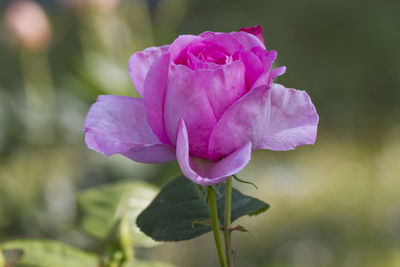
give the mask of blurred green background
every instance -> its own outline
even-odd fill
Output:
[[[232,31],[257,24],[263,27],[267,48],[279,51],[277,65],[287,65],[287,73],[277,81],[289,87],[307,90],[321,115],[317,144],[287,152],[257,151],[240,176],[257,183],[259,190],[247,185],[233,184],[245,193],[255,196],[271,204],[271,210],[261,215],[237,221],[252,231],[257,238],[245,233],[234,233],[233,239],[237,248],[236,266],[301,267],[341,266],[346,267],[400,267],[400,1],[296,0],[271,1],[205,0],[41,0],[25,9],[15,8],[16,1],[2,0],[0,4],[1,21],[0,38],[0,242],[16,238],[46,238],[60,240],[82,248],[91,248],[92,241],[77,225],[79,215],[76,206],[76,193],[96,185],[128,179],[142,180],[160,186],[180,173],[177,164],[149,165],[138,164],[117,155],[108,158],[87,149],[84,143],[83,122],[89,108],[99,94],[115,94],[137,96],[128,74],[127,62],[132,53],[150,46],[170,43],[181,33],[199,34],[203,31]],[[161,245],[150,249],[139,249],[136,253],[139,258],[168,261],[179,266],[217,266],[218,261],[210,233],[196,240]]]

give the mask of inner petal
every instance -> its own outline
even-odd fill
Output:
[[[212,62],[221,65],[226,64],[227,59],[229,56],[217,46],[215,45],[206,47],[199,53],[198,58],[206,62]]]

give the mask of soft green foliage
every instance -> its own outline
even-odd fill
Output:
[[[6,263],[5,260],[1,247],[0,248],[0,267],[4,267]]]
[[[122,267],[174,267],[174,265],[167,263],[160,262],[154,261],[143,261],[135,260],[126,263],[121,266]]]
[[[137,223],[141,230],[155,240],[160,241],[178,241],[191,239],[211,231],[211,227],[207,224],[210,220],[209,211],[202,188],[198,186],[185,177],[178,177],[165,186],[149,206],[138,216]],[[232,222],[245,215],[251,215],[260,213],[268,209],[269,205],[262,201],[242,194],[237,190],[233,188],[232,195]],[[224,211],[224,183],[214,189],[218,190],[217,197],[218,214],[221,222],[223,221]]]
[[[16,240],[12,241],[6,242],[1,246],[7,254],[7,250],[13,250],[18,249],[23,251],[23,257],[14,265],[20,267],[53,267],[57,266],[68,267],[94,267],[98,266],[98,261],[96,256],[70,246],[61,242],[46,240]]]
[[[123,217],[126,222],[129,231],[131,235],[131,239],[135,246],[142,246],[147,247],[156,245],[156,243],[139,231],[135,223],[136,217],[151,201],[156,194],[157,190],[152,186],[143,182],[120,182],[120,183],[109,185],[105,185],[89,189],[81,193],[78,198],[78,203],[81,213],[81,225],[84,230],[91,235],[101,240],[107,238],[110,234],[115,224]]]

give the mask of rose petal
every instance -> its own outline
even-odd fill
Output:
[[[286,72],[286,66],[282,66],[271,70],[269,79],[271,83],[272,83],[275,78],[282,75]]]
[[[229,33],[237,39],[241,46],[243,48],[249,51],[253,48],[255,47],[259,47],[260,48],[265,49],[265,46],[263,42],[255,36],[254,35],[243,31],[238,31],[240,32],[235,32]]]
[[[171,146],[164,144],[154,144],[150,145],[147,145],[135,147],[127,152],[121,154],[137,162],[146,163],[151,163],[155,164],[160,163],[176,160],[176,154],[175,149]]]
[[[152,47],[148,48],[143,51],[137,52],[132,55],[129,60],[129,73],[132,81],[134,85],[140,96],[143,96],[143,85],[147,74],[151,65],[165,53],[168,52],[169,45],[165,45],[160,47]]]
[[[266,85],[271,86],[273,79],[280,75],[284,74],[286,70],[286,66],[276,68],[272,70],[270,70],[271,67],[277,56],[277,52],[273,50],[269,51],[269,52],[265,50],[261,51],[260,52],[261,49],[256,48],[251,51],[256,54],[257,54],[260,59],[263,63],[262,63],[265,67],[265,68],[264,72],[260,75],[259,76],[252,86],[252,88],[256,88],[257,87]]]
[[[193,35],[180,35],[170,46],[169,52],[171,56],[171,60],[175,63],[177,64],[181,64],[185,65],[187,60],[186,59],[186,54],[188,47],[190,43],[196,40],[200,40],[202,38],[201,37]]]
[[[267,96],[269,86],[260,86],[260,87],[253,89],[231,106],[224,114],[218,122],[210,137],[209,146],[209,159],[215,161],[230,154],[250,141],[255,146],[263,137],[264,130],[268,121],[268,117],[270,105],[268,103],[269,100]]]
[[[246,84],[249,89],[253,87],[253,85],[263,72],[268,71],[266,67],[258,57],[254,54],[253,53],[243,49],[242,49],[238,51],[233,55],[233,59],[238,61],[243,62],[244,66],[245,66]]]
[[[241,28],[239,31],[240,32],[246,32],[251,34],[258,38],[261,42],[265,45],[263,34],[263,31],[261,26],[257,25],[256,26],[250,27]]]
[[[186,123],[189,135],[189,139],[191,143],[190,150],[191,155],[201,158],[207,158],[208,141],[212,130],[217,122],[207,97],[207,93],[202,78],[196,72],[183,65],[178,65],[170,64],[169,75],[167,90],[164,105],[164,119],[166,131],[170,141],[174,145],[176,141],[176,135],[179,121],[182,117]]]
[[[269,149],[279,151],[294,149],[297,146],[311,144],[315,143],[317,131],[317,127],[319,119],[315,107],[307,93],[303,91],[293,89],[289,89],[279,84],[273,84],[269,92],[269,94],[271,109],[269,122],[265,130],[264,135],[260,143],[256,145],[256,149]]]
[[[239,172],[250,160],[252,151],[250,142],[244,145],[223,159],[215,163],[205,160],[195,159],[189,155],[189,139],[184,120],[180,120],[177,137],[177,147],[176,154],[178,162],[182,171],[185,176],[194,182],[201,185],[210,185],[222,182],[230,176]]]
[[[277,56],[277,52],[274,50],[272,50],[268,51],[263,48],[257,47],[253,47],[251,50],[251,52],[258,56],[262,63],[265,67],[265,69],[270,69],[274,61],[276,60]]]
[[[153,133],[146,120],[146,114],[142,100],[134,98],[122,96],[103,95],[98,97],[97,101],[90,109],[86,118],[85,125],[85,131],[86,133],[85,140],[88,147],[107,156],[118,153],[123,154],[140,162],[152,163],[167,162],[175,159],[172,147],[161,143]],[[161,153],[153,154],[153,158],[150,157],[151,151],[156,150]]]
[[[206,31],[198,35],[201,36],[199,37],[206,38],[211,37],[217,34],[221,34],[218,32],[217,32]]]
[[[241,97],[247,92],[245,76],[245,68],[242,62],[236,61],[217,69],[201,69],[195,71],[202,80],[202,86],[206,92],[213,111],[217,120],[220,118],[229,106]]]
[[[224,51],[224,53],[228,55],[232,55],[238,50],[242,47],[242,45],[235,36],[231,33],[216,33],[213,35],[208,35],[203,34],[202,36],[207,36],[206,38],[201,39],[201,43],[203,43],[209,46],[215,45],[217,46]]]
[[[164,112],[164,102],[168,77],[169,62],[170,58],[169,53],[166,53],[159,58],[150,68],[146,77],[144,84],[144,94],[143,99],[146,110],[147,120],[153,131],[160,141],[167,144],[170,143],[165,131],[164,120],[163,110]]]

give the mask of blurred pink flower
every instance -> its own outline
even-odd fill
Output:
[[[129,71],[133,82],[142,99],[120,96],[101,95],[89,111],[85,122],[86,140],[88,147],[106,155],[119,153],[135,161],[147,163],[159,163],[177,159],[184,175],[196,183],[206,185],[219,183],[241,170],[249,161],[253,149],[290,150],[300,145],[313,144],[316,138],[318,118],[315,108],[306,92],[287,88],[273,82],[274,78],[285,73],[285,67],[270,69],[277,55],[276,51],[266,51],[261,27],[257,26],[236,32],[228,33],[205,32],[199,35],[181,35],[172,44],[159,47],[152,47],[132,55],[129,64]]]
[[[24,47],[30,50],[42,50],[48,46],[51,36],[51,28],[47,17],[43,9],[35,2],[26,0],[20,0],[14,1],[7,7],[5,14],[5,24],[7,28]]]

